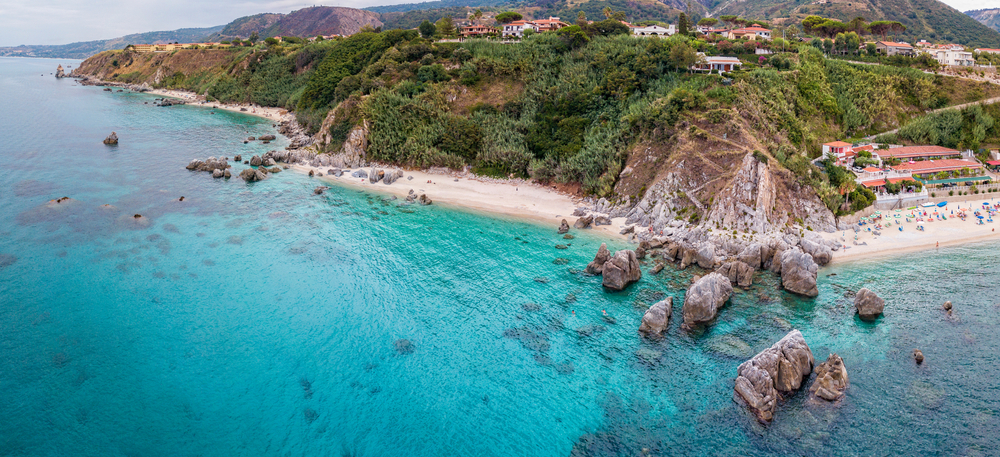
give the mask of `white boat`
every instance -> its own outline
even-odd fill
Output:
[[[934,203],[932,203],[928,202],[921,205],[921,206],[926,208],[931,207],[933,207],[938,206]]]

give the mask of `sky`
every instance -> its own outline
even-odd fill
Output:
[[[0,46],[65,44],[73,42],[115,38],[126,34],[194,27],[208,27],[226,24],[239,17],[265,12],[284,13],[315,4],[307,1],[295,0],[169,0],[165,1],[133,0],[0,0]],[[961,11],[975,9],[1000,7],[1000,0],[943,0],[949,5]],[[325,6],[363,7],[399,3],[414,3],[421,0],[339,0]]]

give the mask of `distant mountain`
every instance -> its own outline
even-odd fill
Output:
[[[111,39],[79,42],[63,45],[25,45],[14,47],[0,47],[0,56],[37,57],[68,58],[83,59],[100,52],[115,49],[121,49],[130,44],[152,44],[172,42],[200,42],[205,38],[222,30],[224,26],[220,26],[205,28],[188,28],[171,31],[159,31],[133,34]]]
[[[307,37],[319,35],[350,35],[356,33],[364,26],[379,27],[383,25],[377,13],[358,9],[338,7],[311,7],[294,11],[288,14],[274,13],[266,13],[238,18],[210,37],[213,41],[230,37],[248,38],[255,31],[261,39],[269,37],[284,36],[292,36]]]
[[[1000,8],[995,8],[991,9],[985,9],[966,11],[965,14],[985,25],[995,30],[1000,31]]]
[[[976,47],[989,47],[1000,48],[1000,33],[978,22],[974,19],[937,0],[746,0],[740,1],[733,0],[720,3],[711,10],[712,17],[729,14],[735,14],[747,18],[768,20],[771,24],[800,26],[801,20],[810,15],[815,15],[848,21],[859,15],[868,21],[883,20],[899,21],[906,26],[907,30],[895,38],[911,42],[921,39],[932,41],[951,42]],[[715,0],[705,0],[706,7]]]

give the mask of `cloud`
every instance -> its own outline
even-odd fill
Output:
[[[312,2],[301,0],[247,0],[231,1],[209,0],[135,1],[121,0],[0,0],[0,46],[57,44],[113,38],[134,33],[224,25],[239,17],[266,12],[287,13],[304,7],[313,6]],[[380,4],[411,2],[416,0],[341,0],[336,3],[324,6],[341,6],[359,8]]]

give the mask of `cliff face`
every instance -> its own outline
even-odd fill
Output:
[[[201,74],[225,72],[224,68],[231,62],[235,55],[235,51],[225,50],[209,50],[185,50],[168,53],[141,53],[133,51],[106,51],[88,58],[73,70],[71,75],[75,77],[91,77],[106,81],[113,81],[134,84],[143,84],[156,85],[171,77],[189,77]]]

